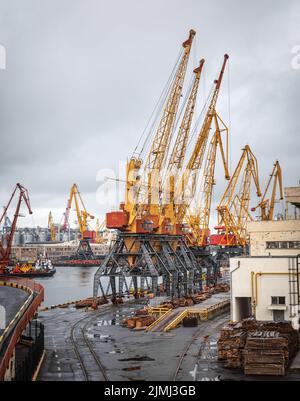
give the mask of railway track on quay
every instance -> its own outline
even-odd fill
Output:
[[[187,343],[179,357],[178,362],[172,375],[170,379],[171,381],[175,381],[180,380],[178,377],[184,361],[190,349],[196,340],[202,339],[202,343],[203,345],[208,337],[212,334],[219,331],[224,324],[229,320],[229,315],[224,313],[219,316],[213,320],[200,323],[199,327]],[[200,355],[200,348],[199,353]]]
[[[201,332],[201,328],[199,328],[196,332],[191,338],[190,340],[185,347],[179,358],[178,362],[174,371],[171,377],[171,381],[177,381],[177,378],[181,367],[184,359],[186,356],[190,348],[194,342],[195,340],[199,338]]]
[[[93,348],[92,344],[89,340],[86,334],[86,328],[95,317],[86,316],[81,319],[77,321],[71,326],[71,330],[70,337],[76,356],[80,364],[85,380],[86,381],[109,381],[109,378],[107,374],[106,370],[101,361],[99,357]],[[97,318],[98,317],[105,313],[108,310],[106,309],[97,314]]]

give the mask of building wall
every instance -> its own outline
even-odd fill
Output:
[[[295,263],[295,258],[281,257],[239,257],[230,259],[231,285],[231,320],[238,321],[245,316],[240,316],[240,311],[241,299],[249,298],[252,306],[252,312],[258,320],[273,320],[273,309],[280,310],[284,310],[284,320],[290,320],[289,289],[289,267],[291,263]],[[285,305],[275,306],[271,306],[271,297],[285,297]],[[269,273],[260,275],[256,273]]]
[[[70,256],[76,252],[78,245],[28,245],[24,246],[18,246],[12,247],[11,256],[12,259],[22,261],[22,262],[35,261],[41,253],[45,250],[49,258],[54,259],[58,259],[62,257],[66,257]],[[107,253],[109,248],[107,244],[91,244],[92,249],[95,255],[103,255]]]
[[[277,221],[268,221],[252,222],[248,224],[248,230],[250,238],[250,252],[251,256],[294,256],[300,254],[300,220],[279,220]],[[274,248],[270,248],[270,246],[274,246]]]
[[[284,194],[286,202],[296,205],[299,207],[300,205],[300,186],[296,187],[288,187],[284,188]]]

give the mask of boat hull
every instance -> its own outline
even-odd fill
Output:
[[[3,276],[8,277],[22,277],[26,278],[45,277],[52,277],[56,272],[56,270],[54,268],[53,270],[44,272],[38,272],[16,273],[8,273],[3,275]]]

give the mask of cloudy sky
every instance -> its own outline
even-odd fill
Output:
[[[0,43],[6,49],[6,69],[0,69],[1,178],[0,183],[0,205],[4,205],[16,182],[20,182],[29,189],[35,217],[23,220],[23,224],[46,226],[48,211],[52,210],[55,220],[59,221],[66,204],[69,189],[73,181],[77,183],[90,211],[101,218],[106,211],[117,207],[120,197],[107,198],[101,179],[106,176],[124,176],[123,164],[133,151],[176,60],[181,44],[190,28],[196,29],[197,34],[190,60],[191,68],[204,56],[206,63],[200,93],[199,110],[220,67],[225,52],[230,54],[230,66],[225,75],[218,110],[231,129],[231,155],[232,167],[237,162],[243,144],[250,144],[260,163],[261,179],[264,183],[274,160],[279,159],[282,166],[285,185],[297,185],[300,178],[299,164],[300,36],[300,4],[298,0],[256,0],[249,2],[234,0],[113,0],[0,0]]]

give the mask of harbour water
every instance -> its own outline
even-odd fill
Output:
[[[93,295],[93,284],[94,274],[99,266],[88,267],[68,266],[64,266],[62,267],[56,267],[56,274],[52,277],[36,279],[36,281],[43,285],[45,292],[45,300],[43,306],[49,306],[66,302],[82,299]]]
[[[93,285],[94,275],[98,268],[98,266],[87,267],[71,266],[61,266],[56,268],[56,272],[53,277],[39,278],[34,281],[36,281],[43,285],[45,292],[45,299],[43,305],[45,307],[78,300],[93,296]],[[108,283],[108,278],[104,277],[102,283],[105,289]],[[126,278],[127,284],[130,288],[131,278]],[[162,277],[158,277],[158,284],[162,283]],[[157,300],[152,300],[151,304],[156,304]],[[100,295],[100,289],[98,295]]]

